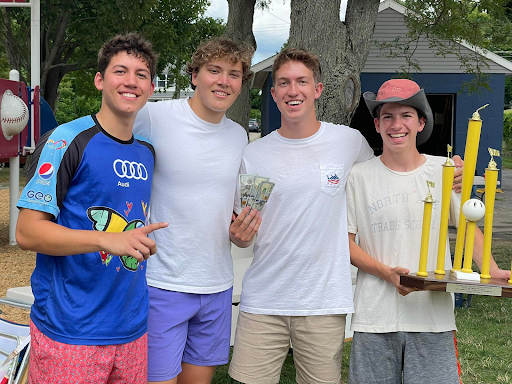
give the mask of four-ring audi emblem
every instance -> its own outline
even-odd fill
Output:
[[[121,178],[133,179],[138,180],[147,180],[148,176],[147,170],[143,163],[132,162],[124,160],[116,159],[113,164],[113,168],[116,174]]]

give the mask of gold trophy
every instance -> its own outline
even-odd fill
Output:
[[[400,284],[420,290],[425,290],[507,297],[512,297],[512,280],[491,278],[489,270],[491,251],[492,225],[498,170],[493,156],[499,156],[499,151],[489,148],[491,160],[485,174],[485,193],[487,210],[480,200],[470,198],[476,164],[482,123],[478,111],[486,107],[486,105],[477,110],[469,121],[465,152],[461,199],[461,206],[455,252],[454,266],[452,270],[444,270],[444,265],[450,198],[454,167],[449,159],[452,147],[448,146],[448,159],[443,165],[443,188],[441,208],[440,237],[439,241],[436,271],[426,272],[429,235],[427,227],[430,228],[431,203],[428,198],[423,201],[425,203],[419,268],[417,273],[405,274],[400,277]],[[485,214],[485,220],[482,271],[481,275],[471,270],[476,224]],[[461,265],[464,252],[464,266]],[[429,187],[433,185],[427,181]],[[464,251],[464,237],[466,239]]]

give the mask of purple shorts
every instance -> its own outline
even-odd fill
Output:
[[[232,288],[222,292],[210,294],[202,294],[184,293],[165,290],[149,286],[149,299],[150,305],[148,323],[148,381],[164,381],[174,379],[181,371],[181,362],[199,366],[214,366],[227,364],[229,359],[232,306]]]

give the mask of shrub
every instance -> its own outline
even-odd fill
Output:
[[[258,123],[261,124],[261,111],[257,109],[251,109],[250,112],[250,118],[253,119],[257,119]]]
[[[511,149],[512,147],[512,111],[510,112],[505,112],[504,115],[503,120],[504,124],[503,133],[503,141],[507,148]]]

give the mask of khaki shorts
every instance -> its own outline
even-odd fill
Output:
[[[323,383],[331,383],[336,384],[341,382],[341,365],[344,339],[346,315],[285,316],[269,315],[263,315],[240,312],[237,325],[233,354],[229,369],[229,375],[234,379],[243,383],[258,384],[273,384],[279,382],[281,369],[288,352],[291,342],[293,346],[293,356],[296,369],[296,381],[300,384]]]

